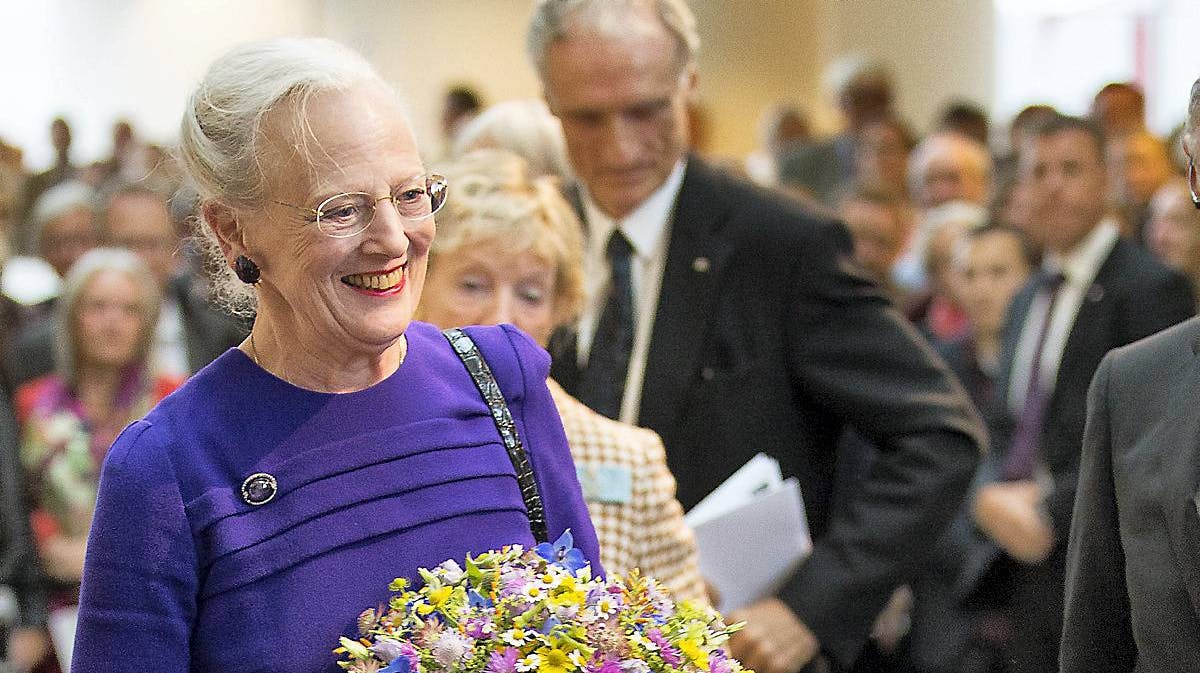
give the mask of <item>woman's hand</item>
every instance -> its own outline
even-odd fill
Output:
[[[1054,537],[1051,525],[1042,508],[1043,492],[1042,487],[1032,480],[992,483],[979,490],[973,505],[973,515],[978,526],[1012,557],[1024,563],[1031,564],[1042,562],[1049,556],[1053,548]]]
[[[50,576],[56,579],[67,582],[79,582],[82,576],[87,538],[83,536],[54,535],[43,542],[39,550],[44,571]]]

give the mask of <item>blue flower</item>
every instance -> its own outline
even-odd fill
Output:
[[[573,547],[573,538],[568,528],[554,543],[541,543],[534,548],[537,555],[554,565],[565,569],[573,575],[586,566],[588,562],[581,551]]]
[[[467,592],[469,608],[489,609],[493,607],[493,602],[480,594],[474,589],[471,589]]]
[[[411,664],[408,658],[404,656],[400,656],[395,659],[386,667],[380,670],[378,673],[411,673]]]

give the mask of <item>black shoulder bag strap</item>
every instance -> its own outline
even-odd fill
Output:
[[[533,470],[504,397],[494,376],[474,341],[460,328],[444,330],[443,334],[463,363],[488,407],[516,473],[520,489],[526,508],[532,535],[539,544],[549,540],[543,504]]]

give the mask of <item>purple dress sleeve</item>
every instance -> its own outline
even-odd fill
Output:
[[[602,575],[597,537],[589,516],[561,420],[546,383],[550,365],[550,355],[528,336],[513,326],[505,324],[501,330],[470,329],[466,330],[479,347],[492,369],[510,406],[534,470],[546,512],[549,537],[552,542],[567,528],[571,530],[575,545],[591,563],[593,574]],[[497,349],[507,347],[515,352],[516,358],[500,357]]]
[[[86,553],[84,580],[81,590],[81,610],[71,669],[74,673],[94,673],[108,668],[111,662],[136,660],[138,669],[165,673],[188,672],[191,630],[196,610],[197,568],[192,537],[174,472],[155,427],[141,420],[129,426],[116,440],[106,459],[100,478],[98,499]]]

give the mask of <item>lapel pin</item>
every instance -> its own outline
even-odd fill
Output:
[[[711,267],[711,263],[708,257],[696,257],[692,263],[692,268],[695,273],[707,273]]]
[[[248,504],[254,506],[265,505],[273,499],[277,492],[277,481],[272,475],[265,473],[255,473],[246,478],[241,485],[241,494],[244,501]]]

